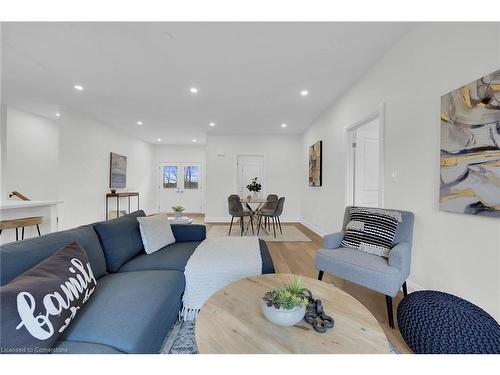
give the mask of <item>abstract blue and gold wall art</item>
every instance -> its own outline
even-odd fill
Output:
[[[497,71],[457,89],[441,97],[441,127],[440,210],[484,216],[500,217],[500,70]]]

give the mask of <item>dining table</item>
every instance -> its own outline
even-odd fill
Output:
[[[263,207],[266,202],[267,204],[267,198],[251,197],[240,198],[241,203],[243,204],[257,216],[259,214],[259,210]],[[264,231],[265,233],[269,234],[268,230],[266,229],[264,225],[262,225],[260,229]],[[245,236],[248,232],[250,224],[248,224],[246,229],[245,232]],[[256,225],[255,226],[254,230],[257,230],[257,225]],[[254,223],[257,224],[258,222],[258,220]],[[250,206],[254,204],[254,207]]]

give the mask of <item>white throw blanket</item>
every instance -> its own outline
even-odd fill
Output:
[[[203,304],[215,293],[227,285],[242,278],[259,275],[262,273],[262,262],[258,237],[214,237],[207,239],[200,243],[188,261],[185,270],[186,287],[183,298],[183,307],[180,313],[184,321],[195,320]]]

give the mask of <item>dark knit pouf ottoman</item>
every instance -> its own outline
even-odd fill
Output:
[[[477,306],[465,300],[447,293],[435,291],[419,291],[410,294],[401,301],[397,310],[397,320],[401,334],[409,347],[416,353],[428,354],[481,353],[485,354],[500,353],[500,326],[493,317]]]

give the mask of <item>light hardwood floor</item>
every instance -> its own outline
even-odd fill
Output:
[[[318,273],[314,265],[314,259],[316,251],[322,247],[322,238],[315,233],[299,223],[283,225],[294,225],[310,238],[312,242],[267,242],[275,267],[277,273],[288,273],[306,276],[316,278]],[[381,325],[389,341],[399,353],[412,353],[411,349],[407,346],[401,336],[397,327],[396,316],[396,310],[398,304],[402,298],[402,291],[393,300],[395,324],[395,329],[389,329],[385,300],[384,296],[381,294],[360,286],[332,276],[325,273],[323,281],[332,282],[338,287],[351,295],[362,303],[375,317]],[[195,223],[204,223],[204,215],[198,214],[192,214],[190,215]],[[207,224],[207,231],[211,226],[218,225],[228,225],[226,224]]]

